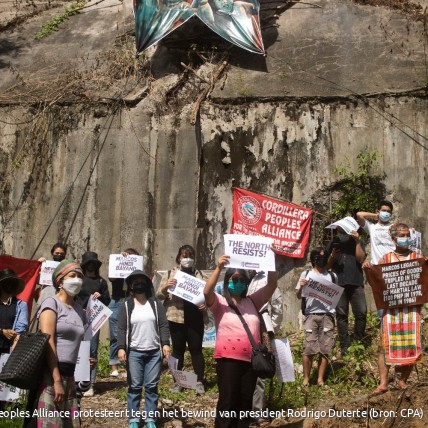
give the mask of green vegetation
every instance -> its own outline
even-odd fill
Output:
[[[349,215],[353,215],[357,210],[374,210],[379,199],[383,197],[385,193],[385,188],[383,182],[385,175],[379,174],[379,164],[378,160],[382,157],[381,153],[377,151],[364,150],[359,153],[356,158],[357,162],[356,172],[350,159],[346,156],[344,162],[333,170],[341,178],[334,186],[332,190],[339,192],[339,198],[332,208],[332,216],[338,219]]]
[[[68,7],[66,8],[65,12],[55,16],[47,22],[43,24],[39,31],[35,34],[34,39],[39,40],[45,37],[58,30],[60,25],[71,16],[77,14],[79,10],[83,8],[88,1],[84,0],[82,1],[77,1]]]

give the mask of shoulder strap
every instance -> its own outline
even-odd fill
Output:
[[[336,283],[336,278],[335,274],[331,271],[329,271],[329,273],[331,277],[331,281],[334,283]]]
[[[239,310],[235,305],[231,305],[228,301],[230,307],[235,311],[239,318],[249,338],[251,344],[254,349],[257,345],[253,336],[245,320]]]

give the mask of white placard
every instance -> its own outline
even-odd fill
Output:
[[[42,263],[41,267],[40,274],[39,284],[44,285],[53,285],[52,280],[52,275],[55,269],[59,264],[61,262],[58,262],[50,260],[47,260]]]
[[[20,397],[21,393],[21,389],[17,388],[17,387],[6,384],[7,383],[0,382],[0,401],[6,401],[11,402],[18,401]],[[10,354],[3,354],[1,355],[0,356],[0,372],[2,371],[4,366],[9,358]]]
[[[82,341],[80,345],[78,356],[75,369],[74,376],[76,382],[85,381],[90,381],[90,341]]]
[[[322,276],[313,271],[310,271],[306,278],[308,282],[306,286],[302,287],[302,297],[311,297],[317,299],[323,303],[331,309],[335,308],[341,296],[344,291],[344,287],[341,287],[326,279]]]
[[[276,367],[276,373],[277,377],[280,382],[295,382],[294,366],[293,359],[291,351],[290,344],[287,338],[282,339],[274,339],[272,342],[272,346],[275,357]]]
[[[177,271],[174,278],[177,280],[177,284],[173,287],[168,289],[170,293],[182,298],[198,306],[205,303],[205,299],[203,293],[205,285],[205,281],[202,280],[187,274],[181,271]]]
[[[254,270],[275,271],[275,254],[271,248],[274,242],[272,238],[248,235],[226,234],[224,237],[224,243],[225,249],[224,253],[230,257],[229,263],[226,267]]]
[[[84,340],[90,340],[108,319],[113,312],[98,299],[93,299],[91,294],[88,303],[86,310],[86,318],[89,325],[85,333]]]
[[[184,388],[188,388],[195,389],[197,382],[197,376],[195,373],[178,370],[176,369],[178,364],[178,359],[171,356],[168,360],[168,365],[172,372],[176,383]]]
[[[143,270],[143,256],[135,255],[130,255],[124,256],[121,254],[111,254],[109,257],[109,278],[125,278],[129,276],[134,270]]]
[[[410,229],[410,237],[412,241],[410,248],[413,251],[420,253],[422,252],[422,233],[415,230],[414,228]]]
[[[177,384],[184,388],[196,389],[197,380],[197,376],[195,373],[177,370],[172,370],[173,375],[175,380]]]
[[[356,220],[352,217],[348,216],[333,223],[325,227],[331,229],[336,229],[337,227],[341,227],[344,231],[346,233],[350,236],[351,232],[356,231],[359,229],[359,225]]]
[[[211,311],[207,309],[208,322],[204,325],[204,332],[202,346],[208,348],[213,348],[215,347],[216,337],[216,333],[214,316]]]

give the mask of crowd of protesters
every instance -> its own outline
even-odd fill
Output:
[[[251,345],[249,337],[237,314],[241,314],[256,343],[261,343],[264,333],[270,341],[281,328],[283,312],[282,292],[277,288],[277,272],[250,271],[228,268],[229,255],[222,255],[210,277],[196,268],[196,250],[190,245],[181,245],[176,256],[176,266],[166,272],[155,291],[151,275],[138,269],[124,279],[111,278],[111,294],[106,280],[100,276],[101,263],[96,252],[86,251],[79,263],[66,259],[67,246],[57,242],[51,249],[52,260],[59,262],[52,275],[52,285],[40,286],[35,295],[40,331],[50,334],[46,366],[40,386],[29,394],[29,408],[54,409],[60,406],[76,413],[79,402],[73,375],[79,349],[87,324],[84,314],[90,299],[97,299],[111,309],[109,362],[112,377],[119,377],[120,364],[125,366],[128,385],[127,402],[130,428],[137,428],[140,422],[139,411],[144,387],[145,427],[155,428],[159,395],[158,390],[163,358],[175,357],[178,371],[183,369],[186,346],[189,351],[194,372],[197,377],[196,394],[205,394],[205,363],[202,348],[204,328],[208,320],[208,310],[213,314],[216,331],[215,358],[219,394],[215,427],[248,427],[252,421],[248,418],[224,418],[225,412],[246,412],[265,409],[265,380],[256,377],[251,366]],[[364,343],[367,313],[366,295],[364,288],[364,272],[376,265],[422,258],[421,253],[411,249],[410,228],[405,224],[392,221],[393,204],[383,199],[374,212],[359,211],[354,218],[347,217],[349,223],[356,226],[348,228],[338,221],[327,227],[334,229],[328,245],[311,248],[309,252],[311,268],[303,270],[295,288],[297,298],[301,300],[304,336],[303,349],[303,386],[309,387],[314,357],[318,359],[316,382],[320,387],[325,386],[328,366],[335,343],[335,324],[342,358],[346,356],[352,343]],[[27,304],[16,297],[24,289],[24,281],[10,269],[0,270],[0,353],[10,353],[16,340],[28,327]],[[421,305],[378,310],[381,336],[378,359],[380,383],[372,395],[382,394],[388,390],[388,371],[390,363],[385,357],[385,344],[390,340],[388,326],[402,317],[412,320],[415,329],[419,328]],[[204,291],[205,303],[197,306],[169,292],[177,283],[175,277],[179,271],[206,281]],[[314,297],[303,297],[302,293],[313,274],[344,289],[335,309]],[[99,332],[90,339],[90,381],[77,392],[86,397],[94,396],[98,356]],[[394,364],[401,375],[398,386],[405,389],[413,366],[421,359],[416,355],[404,364]],[[80,426],[79,417],[67,422],[61,419],[39,418],[36,427]],[[369,261],[360,233],[370,236],[370,257]],[[121,253],[124,257],[140,254],[134,248],[128,248]],[[354,314],[353,333],[349,332],[349,306]],[[176,379],[171,391],[176,394],[184,389]],[[216,288],[223,268],[226,268],[220,293]],[[259,417],[255,422],[260,426],[268,425],[270,420]],[[413,343],[415,349],[421,349],[421,343]],[[420,335],[414,334],[415,341],[420,340]]]

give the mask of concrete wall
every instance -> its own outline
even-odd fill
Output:
[[[101,274],[107,276],[107,256],[132,245],[143,253],[147,270],[172,268],[178,246],[189,242],[197,247],[199,268],[212,268],[222,252],[222,235],[229,230],[232,210],[232,186],[238,186],[279,197],[313,208],[326,214],[329,208],[332,186],[339,178],[333,171],[347,156],[355,168],[357,154],[364,150],[380,151],[379,174],[385,174],[386,196],[394,202],[396,216],[426,234],[428,102],[424,88],[423,42],[427,38],[419,22],[390,9],[357,6],[351,2],[319,0],[318,8],[297,4],[280,16],[275,35],[268,29],[263,33],[270,47],[266,58],[249,55],[237,49],[233,50],[227,71],[216,84],[212,93],[202,104],[196,125],[189,124],[196,97],[204,86],[184,77],[176,66],[184,54],[164,47],[154,49],[153,66],[158,76],[149,81],[146,97],[128,107],[100,100],[86,103],[68,102],[49,108],[44,115],[33,106],[18,102],[8,103],[2,96],[0,109],[0,178],[2,189],[0,209],[2,252],[24,257],[47,255],[53,242],[68,238],[70,257],[80,260],[82,253],[88,249],[96,251],[104,263]],[[74,26],[86,28],[84,54],[113,44],[117,29],[129,29],[130,19],[122,5],[99,8],[93,16],[90,9],[67,23],[66,32],[55,41],[41,42],[33,55],[43,52],[46,66],[52,52],[63,53],[68,50],[70,60],[78,54],[82,41]],[[299,306],[292,289],[307,260],[284,258],[281,263],[281,286],[286,308],[285,322],[296,326]],[[10,61],[24,74],[29,72],[33,50],[21,46],[22,58],[14,58],[12,49],[0,57],[0,65]],[[15,77],[12,71],[3,67],[2,95],[6,94]],[[171,88],[181,88],[179,104],[171,104],[166,96]],[[22,42],[15,32],[6,33],[8,47]],[[43,19],[36,17],[23,29],[34,31]],[[110,22],[109,30],[97,38],[106,19]],[[320,230],[313,228],[312,242],[319,240]],[[31,47],[30,35],[23,31],[22,37]],[[209,80],[210,67],[206,65],[203,70]],[[394,42],[386,35],[394,31]],[[396,49],[398,39],[402,41],[400,49]]]

